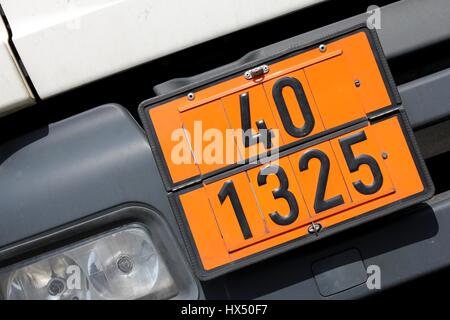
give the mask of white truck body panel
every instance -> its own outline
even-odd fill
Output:
[[[39,96],[43,99],[183,49],[197,44],[308,6],[322,0],[190,0],[38,0],[0,0],[2,6],[13,33],[13,42],[32,82]]]
[[[34,99],[24,79],[20,70],[17,65],[8,43],[8,32],[0,16],[0,115],[8,114],[22,107],[28,106],[33,103]]]

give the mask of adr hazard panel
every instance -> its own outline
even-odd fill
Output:
[[[368,220],[394,211],[430,197],[433,188],[418,152],[395,87],[392,83],[374,32],[363,28],[356,28],[303,48],[275,57],[249,69],[229,74],[201,86],[194,85],[182,94],[155,98],[141,105],[141,114],[174,210],[198,275],[204,279],[213,277]]]

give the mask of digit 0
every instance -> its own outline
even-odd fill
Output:
[[[299,138],[306,136],[311,133],[315,125],[315,121],[303,87],[301,83],[298,79],[291,77],[285,77],[276,81],[272,89],[272,95],[284,128],[291,136]],[[241,126],[243,130],[243,142],[246,147],[262,142],[267,149],[272,147],[273,130],[267,128],[266,122],[262,119],[256,121],[256,126],[261,131],[254,135],[251,131],[250,102],[250,97],[248,91],[240,95]],[[301,128],[295,126],[286,104],[283,94],[283,89],[288,87],[291,88],[295,95],[299,107],[304,119],[304,124]]]
[[[276,106],[285,129],[290,135],[298,138],[306,136],[312,132],[315,122],[310,106],[307,99],[302,85],[298,79],[291,77],[284,77],[284,78],[277,80],[272,89],[272,93]],[[300,109],[304,118],[304,125],[301,127],[296,127],[293,122],[288,110],[283,94],[283,89],[287,87],[291,88],[293,90]]]

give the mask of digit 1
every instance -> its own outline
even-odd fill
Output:
[[[230,199],[232,206],[240,227],[241,231],[243,235],[246,240],[253,237],[240,201],[235,188],[233,181],[229,180],[229,181],[225,182],[218,194],[218,197],[221,204],[223,204],[227,197]]]

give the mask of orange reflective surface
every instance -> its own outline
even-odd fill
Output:
[[[275,139],[272,148],[281,147],[312,137],[327,129],[331,130],[352,121],[367,117],[369,113],[391,105],[391,101],[366,33],[361,31],[327,44],[327,51],[321,52],[317,47],[273,63],[269,63],[269,72],[259,79],[248,80],[241,75],[196,91],[194,101],[184,96],[148,109],[150,119],[172,182],[175,183],[204,174],[212,173],[233,163],[230,159],[206,164],[204,163],[202,146],[190,140],[189,147],[194,155],[189,163],[185,164],[172,157],[174,145],[181,149],[180,143],[186,143],[180,140],[173,141],[173,131],[178,128],[185,128],[190,136],[194,135],[194,122],[203,121],[203,131],[199,134],[201,139],[207,128],[215,128],[225,136],[224,129],[241,129],[241,108],[239,96],[244,93],[248,94],[250,102],[250,115],[252,132],[257,133],[256,121],[264,120],[268,129],[276,129],[280,136]],[[283,78],[294,78],[300,82],[313,116],[314,124],[311,131],[301,137],[290,134],[283,125],[279,111],[274,103],[273,90],[274,83]],[[288,86],[281,90],[294,127],[302,127],[305,122],[302,105]],[[242,143],[240,135],[236,134],[233,145],[227,146],[236,153],[232,158],[237,162],[241,157],[250,158],[266,150],[261,143],[245,147]],[[213,139],[206,136],[203,148]],[[360,86],[354,85],[358,79]]]
[[[187,193],[181,194],[179,198],[204,269],[210,270],[276,246],[288,241],[308,235],[307,227],[312,222],[319,222],[323,227],[327,228],[394,202],[419,193],[425,190],[400,124],[398,117],[392,117],[381,122],[369,124],[365,127],[282,157],[275,163],[284,170],[289,183],[288,190],[294,195],[299,207],[299,214],[297,219],[288,225],[275,224],[268,215],[275,211],[282,215],[289,214],[289,203],[283,198],[275,199],[272,191],[280,186],[279,180],[273,173],[269,176],[265,185],[258,186],[257,175],[265,165],[261,165],[209,184]],[[363,154],[371,157],[378,163],[383,179],[381,187],[372,195],[363,195],[355,189],[353,182],[360,180],[367,185],[373,184],[373,176],[367,164],[362,164],[357,171],[350,173],[347,165],[341,154],[340,139],[363,131],[368,139],[353,145],[355,157]],[[325,200],[341,195],[344,204],[316,213],[314,206],[320,168],[320,162],[315,159],[310,160],[308,169],[301,172],[298,164],[301,157],[310,150],[321,150],[330,160],[329,176],[326,182]],[[239,197],[254,237],[246,240],[247,244],[243,244],[242,234],[232,207],[227,203],[221,205],[217,199],[220,188],[226,181],[236,181]],[[245,185],[245,190],[239,186],[239,182]],[[381,157],[382,152],[388,157]]]

